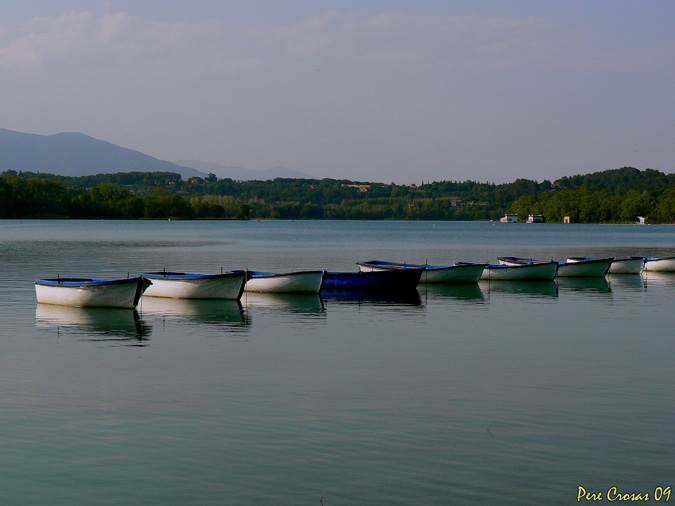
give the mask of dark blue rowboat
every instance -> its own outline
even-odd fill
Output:
[[[414,290],[419,282],[424,269],[396,269],[390,270],[363,272],[327,272],[323,280],[322,290],[346,289],[355,290],[388,290],[392,292],[402,292]]]

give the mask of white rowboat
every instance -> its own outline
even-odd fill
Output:
[[[664,257],[660,258],[648,257],[645,260],[644,270],[651,272],[675,272],[675,257]]]
[[[219,274],[200,274],[169,272],[140,273],[143,278],[151,281],[152,285],[145,291],[144,295],[150,297],[201,299],[214,299],[237,300],[241,297],[245,281],[244,273],[227,272]]]
[[[571,257],[565,262],[561,262],[558,271],[558,277],[603,277],[607,274],[614,259],[613,257],[599,259],[584,257]]]
[[[554,278],[558,269],[558,262],[551,261],[549,262],[534,262],[515,264],[500,264],[498,265],[488,264],[485,268],[481,276],[481,280],[501,280],[542,281],[552,281]]]
[[[614,258],[605,258],[599,259],[583,257],[571,257],[565,262],[558,262],[557,277],[605,277]],[[517,265],[538,264],[546,263],[545,261],[516,257],[500,257],[499,260],[504,265],[509,265],[513,266]]]
[[[39,303],[81,307],[102,307],[135,308],[143,292],[150,286],[150,282],[140,277],[113,280],[82,278],[39,279],[35,281],[36,296]]]
[[[360,271],[365,272],[389,270],[402,269],[424,269],[420,279],[420,283],[477,283],[485,267],[485,264],[473,264],[469,263],[449,265],[410,264],[374,260],[366,262],[356,262],[359,266]]]
[[[640,274],[643,269],[645,261],[644,257],[628,257],[615,260],[611,263],[609,271],[610,274]]]
[[[246,271],[249,276],[244,289],[248,292],[281,293],[307,293],[316,294],[320,291],[326,271],[298,271],[286,273],[277,273],[254,271]]]

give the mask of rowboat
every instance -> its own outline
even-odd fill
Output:
[[[36,295],[39,303],[81,307],[102,307],[135,308],[145,290],[151,285],[150,281],[139,276],[131,278],[113,280],[105,279],[77,278],[39,279],[35,282]]]
[[[543,261],[528,261],[523,263],[518,263],[508,264],[504,263],[496,264],[487,264],[481,276],[481,280],[497,280],[520,281],[552,281],[554,278],[558,269],[558,264],[554,261],[547,262]],[[501,257],[500,262],[505,258],[514,258],[512,257]]]
[[[279,293],[303,293],[318,294],[321,288],[323,280],[325,275],[325,271],[316,270],[318,271],[298,271],[283,273],[278,273],[255,271],[234,271],[238,272],[249,273],[245,287],[245,291],[250,292]]]
[[[614,259],[612,257],[599,259],[584,257],[569,257],[566,262],[558,262],[557,277],[604,277]],[[516,257],[500,257],[499,260],[504,265],[512,266],[550,263],[545,261]]]
[[[627,258],[616,259],[611,263],[609,271],[610,274],[640,274],[643,269],[645,261],[644,257],[625,257]]]
[[[645,260],[644,269],[645,271],[656,272],[675,272],[675,257],[663,257],[659,258],[653,257],[647,257]]]
[[[150,297],[201,299],[219,299],[236,300],[241,297],[245,281],[245,274],[228,271],[220,274],[198,274],[178,272],[169,272],[164,271],[138,274],[144,278],[151,281],[152,285],[145,291],[144,295]]]
[[[558,277],[603,277],[607,274],[614,259],[613,257],[603,258],[600,259],[584,257],[569,257],[565,262],[561,262],[558,271]]]
[[[390,262],[375,260],[364,262],[356,262],[359,267],[360,271],[364,272],[403,269],[422,269],[423,273],[420,279],[420,283],[476,283],[479,279],[485,267],[485,264],[474,264],[466,263],[462,264],[444,265],[414,264]]]
[[[330,272],[326,273],[321,290],[386,290],[390,292],[400,292],[413,291],[419,282],[423,271],[422,269],[395,269],[389,270],[363,272],[359,271],[355,272]]]

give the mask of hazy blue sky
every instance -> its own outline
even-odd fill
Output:
[[[29,1],[0,3],[0,128],[44,135],[74,130],[166,160],[195,159],[257,170],[281,165],[317,176],[403,183],[439,180],[511,181],[519,177],[541,180],[625,166],[675,171],[675,2],[606,0],[566,1],[256,1],[194,0],[74,1]]]

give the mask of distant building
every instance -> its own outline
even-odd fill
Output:
[[[570,224],[571,222],[571,217],[569,216],[564,216],[563,221],[564,224]]]
[[[367,184],[350,184],[346,185],[343,185],[350,188],[354,188],[358,189],[359,192],[366,192],[370,189],[371,185]]]
[[[500,218],[500,222],[505,223],[517,223],[518,221],[518,214],[506,214],[504,217]]]
[[[527,223],[544,223],[545,221],[544,217],[540,214],[535,214],[537,215],[530,214],[527,219]]]

